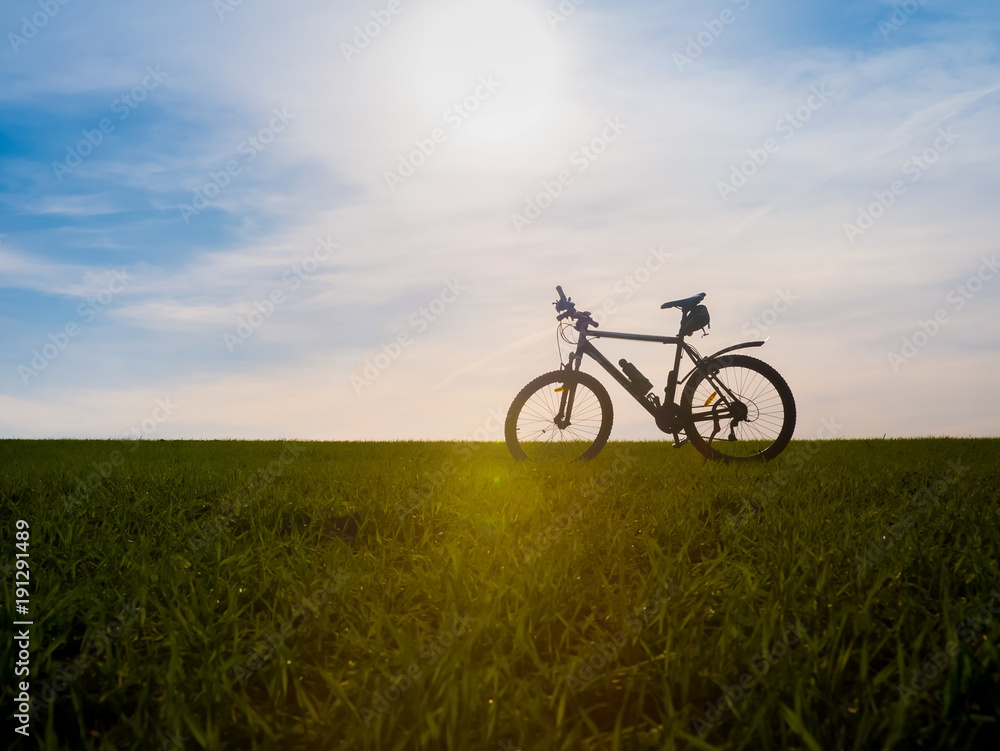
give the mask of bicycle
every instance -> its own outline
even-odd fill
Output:
[[[588,460],[596,456],[609,439],[613,420],[613,406],[607,390],[595,377],[579,369],[586,354],[598,363],[653,417],[659,429],[673,436],[675,449],[689,442],[708,459],[724,461],[770,460],[778,456],[791,440],[796,418],[795,400],[785,380],[772,366],[745,354],[729,354],[736,350],[763,346],[764,341],[742,342],[704,357],[684,339],[701,329],[704,335],[711,322],[708,310],[702,303],[706,293],[664,303],[660,309],[679,308],[682,316],[677,336],[662,336],[593,330],[599,326],[588,311],[579,311],[558,285],[557,320],[561,322],[558,336],[576,348],[564,365],[560,346],[560,369],[534,378],[514,398],[505,421],[505,441],[514,459],[565,459]],[[631,363],[622,357],[617,368],[590,341],[599,338],[675,344],[674,366],[667,376],[663,402],[653,391],[653,384]],[[682,378],[678,379],[683,353],[691,359],[694,367]],[[578,332],[575,343],[565,335],[570,326]],[[679,403],[674,403],[678,386],[685,385]]]

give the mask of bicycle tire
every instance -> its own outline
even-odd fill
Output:
[[[747,355],[735,354],[709,360],[690,376],[683,392],[680,407],[685,420],[685,431],[691,444],[708,459],[726,462],[739,461],[768,461],[779,455],[791,440],[796,420],[796,407],[791,390],[781,375],[771,365]],[[719,420],[720,431],[713,439],[703,434],[715,427],[723,400],[715,401],[717,394],[705,371],[711,372],[734,392],[747,409],[748,419],[742,419],[733,427],[722,428],[721,423],[728,420]],[[740,434],[734,441],[724,434],[728,430],[730,435]],[[704,394],[709,391],[713,392],[706,399]],[[704,399],[700,407],[693,406]]]
[[[515,397],[509,409],[505,423],[505,440],[512,456],[517,462],[529,459],[553,459],[586,461],[595,457],[607,442],[613,422],[613,408],[610,396],[604,386],[590,374],[569,370],[559,370],[543,374],[529,382]],[[561,398],[553,396],[568,384],[573,384],[575,402],[570,418],[579,415],[578,422],[561,429],[554,423]]]

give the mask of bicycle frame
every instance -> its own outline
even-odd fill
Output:
[[[698,370],[702,370],[708,380],[725,401],[735,397],[727,387],[716,379],[714,375],[705,365],[717,357],[733,350],[763,346],[766,340],[746,342],[724,348],[706,357],[702,356],[680,336],[662,336],[606,331],[592,331],[585,326],[577,328],[579,335],[576,351],[569,356],[568,369],[579,370],[584,355],[589,356],[599,364],[648,412],[655,418],[662,408],[676,406],[675,399],[677,387]],[[665,401],[661,404],[657,395],[640,395],[633,389],[631,380],[617,367],[602,354],[590,340],[597,338],[618,339],[675,345],[674,364],[667,377],[667,384],[664,391]],[[566,423],[572,411],[573,394],[571,389],[561,401],[559,417]],[[682,357],[685,352],[695,365],[683,378],[678,379]],[[713,419],[710,415],[695,419]],[[671,430],[676,435],[680,430]]]

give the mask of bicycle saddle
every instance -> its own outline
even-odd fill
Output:
[[[681,309],[685,312],[688,312],[700,303],[705,297],[707,293],[700,293],[696,295],[688,298],[662,303],[661,309],[673,308],[676,307]]]

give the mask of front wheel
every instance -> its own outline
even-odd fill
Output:
[[[747,355],[725,355],[706,362],[690,376],[681,398],[681,411],[687,421],[686,433],[692,445],[708,459],[727,461],[768,460],[775,458],[789,443],[795,426],[796,410],[792,392],[780,374],[768,364]]]
[[[596,456],[607,442],[612,427],[613,411],[610,396],[602,384],[589,374],[571,370],[560,370],[547,373],[534,379],[519,392],[513,401],[507,415],[505,425],[505,439],[510,452],[517,462],[527,459],[588,460]]]

